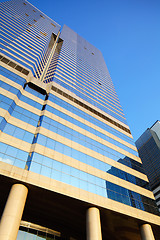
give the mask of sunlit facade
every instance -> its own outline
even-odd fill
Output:
[[[30,4],[24,1],[18,0],[14,0],[12,1],[7,1],[1,4],[1,20],[1,43],[2,53],[11,58],[25,67],[30,69],[35,77],[39,78],[43,70],[46,63],[54,41],[54,36],[57,35],[59,30],[60,30],[60,26],[51,19]]]
[[[151,225],[156,238],[159,233],[160,218],[158,210],[155,204],[153,193],[148,189],[148,179],[143,171],[140,159],[118,98],[101,52],[65,25],[60,30],[60,26],[25,0],[14,0],[1,3],[2,36],[0,61],[1,65],[1,77],[0,87],[1,91],[0,114],[0,166],[1,190],[4,194],[1,200],[1,211],[2,217],[0,231],[0,239],[37,239],[96,240],[106,239],[118,240],[125,239],[134,240],[145,239],[146,230],[153,237]],[[18,202],[17,209],[13,206],[12,201]],[[11,212],[12,218],[8,217],[7,212]]]

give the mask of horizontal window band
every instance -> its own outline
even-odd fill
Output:
[[[41,50],[43,50],[44,41],[40,41],[40,39],[38,42],[34,42],[30,40],[32,39],[25,39],[25,35],[21,35],[17,40],[16,38],[16,42],[18,42],[22,44],[22,42],[25,46],[27,42],[28,43],[32,43],[32,44],[36,49],[37,52],[41,52]],[[10,31],[11,29],[6,25],[5,24],[3,28],[3,26],[1,27],[5,30],[1,31],[6,33],[5,34],[9,37],[10,35],[13,39],[14,38],[17,36],[11,31]],[[6,30],[6,26],[7,28],[7,33]]]
[[[106,141],[104,140],[101,144],[99,140],[97,143],[98,144],[99,144],[103,146],[103,145],[107,147],[105,148],[110,148],[113,150],[111,151],[116,151],[118,155],[119,154],[122,154],[129,157],[129,158],[134,159],[135,156],[131,153],[126,151],[119,147],[113,144],[108,141]],[[8,123],[12,123],[12,120],[14,125],[19,126],[16,123],[17,122],[22,121],[20,125],[23,126],[26,126],[26,122],[22,122],[24,121],[13,117],[9,119]],[[86,135],[87,138],[90,139],[90,137],[95,144],[98,139],[95,138],[94,135],[89,136],[89,132],[87,131],[85,131]],[[78,129],[74,127],[75,131],[79,131],[80,134],[85,137],[84,132],[83,134],[83,129],[79,128]],[[25,104],[24,102],[20,101],[17,106],[22,107],[25,109],[29,109],[24,106]],[[4,115],[6,111],[2,109],[2,114],[4,111]],[[70,127],[70,124],[68,124],[68,127]],[[30,128],[29,127],[29,131],[31,131],[32,132]],[[66,125],[68,123],[64,124],[65,127]],[[32,111],[31,110],[30,108],[30,111],[31,112],[34,112]],[[48,131],[52,133],[52,132],[46,129]],[[28,127],[30,126],[28,125],[27,125]],[[54,119],[54,114],[53,117]],[[21,127],[23,128],[25,127]],[[14,119],[16,120],[13,120]],[[14,123],[15,122],[15,125]],[[106,153],[107,155],[107,152]]]
[[[30,98],[35,101],[43,105],[44,104],[43,100],[42,100],[31,94],[25,91],[24,92],[22,86],[18,84],[17,83],[12,81],[7,78],[2,76],[2,81],[6,83],[9,81],[10,85],[13,86],[21,91],[22,94],[22,90],[23,91],[23,95]],[[15,95],[14,95],[6,90],[3,91],[2,89],[2,94],[3,92],[5,96],[6,94],[10,99],[14,99],[15,101]],[[122,144],[126,145],[126,142],[120,140],[122,139],[119,138],[117,139],[117,136],[115,140],[119,140],[118,141],[122,142]],[[134,149],[133,146],[129,144],[129,148],[130,147],[135,150],[136,150],[134,146]],[[105,135],[106,133],[108,136],[108,132],[105,131],[105,133],[104,133],[104,131],[103,132]],[[114,138],[114,136],[112,133],[111,137]],[[37,114],[37,108],[36,111],[33,112]],[[32,112],[34,111],[30,108],[29,110],[33,111]],[[53,107],[55,108],[55,104]],[[49,101],[48,104],[50,105]],[[20,100],[19,104],[21,102]],[[18,100],[17,97],[16,99]],[[101,130],[100,128],[99,130]],[[24,106],[23,107],[24,109]],[[76,118],[77,120],[77,117]],[[78,119],[79,121],[79,118]],[[93,127],[94,129],[94,126]],[[128,146],[128,143],[127,144]]]
[[[160,206],[160,197],[159,197],[155,199],[158,204],[158,201]]]
[[[98,109],[97,112],[102,111],[106,113],[110,116],[110,115],[115,119],[119,120],[119,121],[124,123],[126,125],[125,123],[126,121],[125,117],[121,115],[121,114],[116,111],[115,111],[108,106],[103,104],[92,97],[86,93],[80,90],[80,89],[73,86],[65,80],[61,78],[56,75],[55,76],[53,80],[55,82],[71,92],[73,92],[74,95],[78,96],[86,102],[87,102],[87,106],[91,104],[93,106]],[[92,106],[91,108],[93,108]]]
[[[159,225],[159,217],[153,214],[151,215],[147,210],[143,211],[138,208],[132,207],[129,205],[124,205],[124,203],[116,201],[113,200],[93,193],[86,190],[81,189],[75,186],[64,183],[54,179],[49,178],[45,176],[44,175],[40,177],[40,175],[34,172],[30,172],[23,169],[18,168],[15,166],[11,168],[9,164],[1,163],[1,169],[0,174],[6,176],[10,176],[12,175],[14,179],[14,177],[16,172],[16,179],[24,182],[25,184],[27,178],[30,183],[36,186],[42,185],[41,186],[45,189],[49,189],[54,192],[62,194],[66,196],[71,196],[71,194],[73,198],[81,200],[86,202],[90,204],[96,205],[103,208],[115,211],[118,209],[121,214],[125,214],[130,217],[137,218],[137,217],[141,220],[146,222],[149,218],[151,223]]]
[[[29,231],[27,230],[29,229],[33,229],[30,231],[38,231],[49,234],[54,235],[60,237],[61,237],[61,233],[57,231],[44,227],[41,226],[33,223],[21,220],[20,227],[20,231],[22,228],[22,231],[25,227],[25,232]]]
[[[131,145],[127,144],[127,142],[123,143],[125,142],[121,143],[120,141],[116,141],[114,138],[114,136],[112,137],[108,135],[108,139],[102,137],[101,133],[96,129],[95,129],[90,126],[94,131],[94,132],[89,129],[84,127],[88,125],[86,123],[84,124],[77,120],[77,122],[74,121],[74,123],[70,121],[67,121],[67,119],[63,118],[58,115],[54,113],[53,112],[51,116],[51,114],[49,111],[45,110],[46,111],[42,114],[46,117],[52,121],[56,121],[64,125],[65,126],[78,131],[80,133],[86,135],[86,136],[102,143],[109,142],[113,144],[115,146],[113,147],[115,150],[116,146],[122,149],[127,151],[128,152],[134,154],[135,156],[137,152],[136,148]],[[126,155],[126,152],[123,152],[124,155]],[[46,120],[43,119],[45,123]],[[123,147],[125,146],[126,148],[124,149]],[[49,123],[52,125],[54,124]],[[58,109],[57,109],[58,111],[60,110]],[[114,142],[111,141],[113,140]],[[131,157],[130,155],[129,157]],[[124,145],[121,145],[122,144]]]
[[[154,194],[154,190],[153,192],[155,197],[155,199],[157,195],[160,195],[160,190],[155,193]]]
[[[44,104],[44,100],[43,100],[40,98],[27,91],[26,88],[24,90],[24,85],[25,87],[28,86],[32,89],[39,93],[43,94],[41,95],[46,95],[46,93],[45,89],[42,88],[37,85],[33,82],[29,82],[22,85],[17,84],[19,83],[14,82],[6,77],[4,76],[2,76],[1,81],[5,83],[9,86],[13,87],[19,90],[23,96],[24,96],[31,99],[32,100],[42,105]],[[13,101],[14,97],[13,94],[11,98],[10,92],[11,91],[9,91],[2,87],[2,88],[0,86],[0,89],[5,89],[3,90],[8,91],[6,93],[6,96],[10,96],[10,97]],[[2,90],[2,95],[4,95],[5,95],[5,94],[3,94],[3,92]],[[16,94],[15,96],[17,96]],[[7,93],[8,92],[8,95]]]
[[[124,114],[120,108],[116,107],[114,103],[110,103],[109,101],[106,101],[99,96],[99,95],[95,93],[97,96],[97,100],[95,100],[95,96],[91,90],[92,89],[88,90],[86,86],[85,87],[84,85],[85,89],[84,91],[83,86],[81,83],[82,87],[80,86],[79,85],[81,84],[78,84],[78,88],[79,88],[81,93],[86,95],[87,93],[89,97],[89,98],[100,104],[104,107],[106,107],[111,111],[112,111],[121,115],[125,115]],[[73,80],[75,79],[69,80],[69,79],[67,80],[65,75],[64,77],[63,74],[59,74],[57,71],[55,76],[59,79],[59,78],[64,81],[65,81],[66,79],[68,84],[69,81],[70,86],[73,86],[71,87],[76,88],[77,81]],[[67,77],[69,77],[68,75]],[[75,85],[72,85],[73,84]]]
[[[38,144],[35,144],[34,153],[37,153],[43,156],[44,151],[46,153],[45,156],[46,157],[50,158],[56,161],[67,165],[68,166],[75,168],[79,170],[100,178],[104,180],[112,182],[113,184],[117,184],[117,180],[121,187],[128,188],[128,189],[136,192],[150,198],[154,199],[153,193],[151,191],[144,188],[136,185],[123,179],[121,179],[115,176],[101,170],[97,169],[94,167],[89,165],[89,166],[85,163],[81,162],[63,154],[55,151],[55,150],[48,149],[48,148]],[[38,159],[37,158],[37,163],[39,163]],[[50,157],[53,156],[52,158]]]
[[[36,74],[35,71],[34,67],[35,69],[36,66],[35,65],[31,65],[30,63],[19,57],[14,54],[6,49],[3,49],[4,54],[10,56],[8,57],[12,57],[17,60],[14,61],[16,61],[26,65],[27,67],[31,69],[32,72],[34,72],[34,74]]]
[[[4,58],[1,54],[0,56],[0,61],[1,61],[6,64],[18,71],[24,74],[24,75],[28,75],[29,73],[29,71],[18,65],[12,61],[11,61],[5,57]]]
[[[57,70],[57,74],[61,76],[68,76],[66,77],[70,79],[75,82],[79,81],[78,82],[78,84],[79,84],[83,86],[84,85],[87,90],[91,91],[93,90],[89,88],[90,84],[89,86],[89,82],[85,81],[85,79],[80,79],[80,77],[75,76],[71,76],[70,72],[69,74],[64,71],[64,69],[62,70],[63,69],[58,66],[56,70]],[[107,96],[106,98],[104,95],[104,91],[102,92],[103,91],[99,91],[99,89],[97,89],[98,93],[95,94],[99,97],[100,94],[100,97],[110,104],[113,104],[115,107],[120,109],[121,111],[122,109],[119,103],[115,101],[117,100],[114,99],[114,100]],[[93,85],[94,88],[93,91],[94,92],[96,85],[96,81]],[[83,84],[80,82],[83,81]],[[61,75],[62,74],[64,75]]]
[[[95,114],[102,118],[118,127],[123,130],[130,134],[131,134],[130,130],[121,125],[115,121],[109,118],[90,107],[80,101],[66,93],[59,89],[53,86],[52,87],[51,89],[56,92],[60,94],[61,95],[62,95],[70,100],[83,107]]]
[[[14,101],[15,103],[16,104],[28,110],[28,109],[34,113],[38,114],[39,115],[40,115],[40,111],[41,112],[43,103],[42,103],[39,101],[32,100],[29,96],[30,93],[26,94],[25,93],[27,92],[23,92],[23,94],[20,89],[19,91],[21,94],[22,95],[18,96],[11,92],[9,92],[3,88],[0,87],[0,91],[1,90],[3,91],[1,95],[6,96],[10,99]],[[32,102],[32,104],[28,103],[27,100],[27,99]],[[38,107],[35,107],[33,103],[36,103]],[[41,98],[40,100],[42,101]],[[36,110],[33,110],[34,109]]]
[[[59,67],[67,73],[67,69],[68,69],[70,74],[73,76],[78,74],[79,78],[82,73],[82,78],[86,76],[84,76],[84,71],[87,78],[87,80],[94,78],[96,81],[100,80],[101,82],[101,80],[98,76],[93,73],[92,74],[87,70],[83,68],[83,70],[79,65],[77,70],[77,68],[75,68],[74,63],[76,62],[71,62],[67,53],[67,56],[62,56],[62,52],[61,55],[61,56],[59,60],[60,61],[60,65]],[[114,94],[116,98],[117,97],[115,91],[114,89],[113,91],[113,86],[111,89],[110,87],[110,83],[106,86],[110,88],[108,90],[112,92],[113,96]],[[77,62],[76,63],[77,65]]]
[[[91,114],[85,109],[79,106],[75,103],[70,101],[70,100],[65,98],[64,96],[60,95],[57,93],[52,91],[47,101],[46,111],[48,107],[48,112],[52,112],[53,108],[54,108],[59,111],[83,123],[85,117],[85,125],[92,126],[92,128],[98,129],[108,136],[108,134],[111,134],[112,138],[116,137],[117,140],[121,142],[121,141],[128,144],[128,143],[137,150],[134,143],[131,135],[118,128],[112,124],[108,122],[108,123],[103,119],[97,116],[98,115]]]
[[[28,48],[28,46],[26,50],[25,48],[25,51],[21,49],[18,47],[16,46],[18,45],[8,44],[7,40],[0,43],[2,44],[4,48],[3,50],[7,50],[10,49],[8,50],[15,53],[13,54],[15,54],[21,57],[21,59],[24,59],[29,62],[33,64],[36,64],[38,60],[36,56],[34,57],[30,54],[27,53]],[[3,42],[4,42],[6,43],[4,44]]]
[[[74,159],[70,157],[55,151],[43,146],[38,144],[34,144],[34,145],[28,143],[23,140],[18,139],[14,137],[2,132],[1,134],[2,136],[2,140],[1,142],[10,146],[13,147],[17,148],[21,150],[29,153],[31,148],[30,147],[33,146],[32,149],[34,149],[34,152],[36,152],[43,155],[45,150],[45,156],[50,158],[53,159],[52,155],[56,161],[61,162],[68,165],[69,166],[77,168],[80,170],[101,178],[107,181],[110,181],[116,184],[118,179],[116,176],[107,173],[95,168],[96,167],[88,166],[86,169],[87,164],[84,163]],[[118,181],[121,186],[129,189],[138,193],[144,194],[143,195],[154,199],[152,192],[142,187],[136,185],[130,182],[126,182],[125,180],[121,179],[118,180]]]
[[[71,70],[69,68],[72,66],[68,65],[70,66],[66,66],[62,65],[62,63],[58,65],[57,68],[57,73],[59,70],[63,70],[63,72],[68,73],[68,69],[69,69],[69,73],[71,76]],[[102,93],[103,95],[106,90],[109,95],[109,97],[113,99],[119,103],[119,102],[116,98],[116,97],[113,92],[112,92],[108,89],[101,89],[103,88],[97,90]],[[79,79],[88,83],[88,81],[89,83],[91,78],[88,77],[87,80],[86,77],[79,76],[80,74],[78,76]],[[97,81],[100,81],[98,78]],[[76,73],[75,71],[74,76]],[[99,88],[98,85],[97,88]],[[60,63],[60,58],[59,61]],[[86,80],[84,80],[85,78]],[[76,70],[77,72],[77,69]],[[76,76],[77,78],[77,75]]]
[[[129,129],[127,124],[126,123],[126,119],[117,113],[113,111],[111,111],[108,107],[104,107],[100,104],[88,97],[87,94],[83,94],[77,89],[65,83],[66,82],[57,77],[55,77],[54,80],[55,83],[54,86],[66,93],[66,92],[71,96],[83,103],[90,108],[96,110],[98,113],[102,113],[105,117],[106,116],[116,122],[128,129]],[[89,110],[82,105],[81,106],[81,111],[83,111],[86,109],[87,114],[92,116],[94,115],[94,117],[99,119],[99,116],[94,113],[94,114],[90,114],[90,110]],[[131,134],[128,133],[123,131],[123,135],[124,134],[128,136],[128,134],[130,138],[132,138]],[[76,101],[68,100],[72,102],[71,105],[73,105],[73,101],[75,103],[76,107],[79,105],[80,107],[80,104],[79,104],[77,105]],[[117,129],[117,127],[111,123],[109,124],[113,126],[111,127]],[[103,119],[103,121],[106,125],[106,119]],[[62,100],[66,101],[66,97],[62,97],[65,98]],[[102,117],[100,117],[101,120],[99,121],[102,121]],[[107,126],[109,123],[107,120]],[[119,128],[118,126],[118,130],[119,132]],[[63,96],[62,94],[61,96]]]
[[[50,143],[52,142],[53,148],[51,148],[48,145],[44,146],[41,142],[37,140],[39,145],[40,145],[52,151],[54,150],[60,157],[61,155],[63,159],[66,159],[66,164],[71,158],[75,167],[76,166],[82,164],[87,164],[84,166],[89,167],[89,166],[95,170],[93,171],[101,171],[100,175],[102,178],[102,175],[106,176],[106,174],[112,175],[114,179],[114,176],[125,181],[135,184],[146,189],[149,189],[147,177],[143,174],[139,175],[139,177],[135,176],[133,172],[131,170],[129,174],[126,169],[126,168],[123,167],[118,165],[116,167],[116,162],[113,167],[111,162],[106,162],[105,163],[103,159],[98,159],[98,155],[97,157],[91,154],[81,152],[78,150],[74,149],[74,145],[72,148],[65,145],[61,142],[57,142],[56,140],[52,141],[51,139]],[[40,135],[38,135],[39,138],[43,137],[44,140],[44,136]],[[118,179],[116,177],[115,183]],[[57,147],[60,146],[60,148]],[[120,169],[124,168],[123,169],[123,170]]]
[[[35,131],[35,127],[29,124],[24,122],[21,120],[19,120],[13,117],[10,118],[9,115],[7,118],[6,111],[2,109],[2,116],[5,117],[8,122],[9,123],[14,124],[12,125],[19,126],[19,125],[23,128],[21,129],[26,129],[30,131],[28,132],[34,133]],[[118,168],[122,170],[123,170],[123,167],[125,171],[126,167],[126,166],[124,167],[121,163],[119,167],[119,163],[116,163],[116,161],[111,159],[109,159],[106,157],[105,156],[106,161],[104,161],[102,157],[102,160],[100,156],[100,159],[98,159],[105,163],[112,164],[110,165],[116,166],[116,164]],[[46,133],[48,137],[48,133],[50,136],[52,140],[53,138],[53,134],[52,132],[47,130],[47,133],[45,129],[41,127],[39,130],[38,133],[40,130],[41,129],[43,133],[42,134],[46,135]],[[127,166],[128,171],[132,174],[134,175],[134,173],[131,173],[136,171],[132,169],[132,170],[132,172],[130,168],[129,166],[129,170]],[[20,106],[24,107],[25,102],[21,104],[17,104]],[[138,173],[138,177],[144,176],[144,175],[140,173],[139,175]],[[31,107],[30,105],[30,109],[31,111]],[[9,122],[8,120],[9,117]],[[75,144],[77,145],[76,142]],[[40,115],[40,112],[39,113]],[[60,135],[59,136],[60,138]],[[93,155],[94,157],[94,154]]]
[[[128,166],[127,168],[130,173],[130,174],[134,175],[136,173],[132,173],[132,171],[140,171],[140,175],[138,173],[138,177],[143,179],[145,178],[141,177],[145,175],[142,175],[143,172],[139,170],[141,170],[138,162],[136,163],[136,161],[132,159],[132,170],[131,172],[131,167],[129,163],[127,164],[126,162],[122,163],[118,163],[115,159],[108,158],[106,155],[105,160],[104,159],[100,157],[99,160],[100,161],[104,162],[106,165],[107,162],[107,164],[115,166],[117,168],[123,170],[121,171],[126,171],[126,167],[125,166]],[[28,124],[30,123],[23,122],[23,118],[22,120],[15,118],[15,116],[11,117],[9,117],[11,115],[7,114],[6,116],[6,110],[1,109],[2,115],[2,117],[5,117],[8,122],[9,123],[10,123],[18,127],[19,126],[21,126],[22,129],[27,129],[29,132],[34,133],[35,131],[35,127],[37,126],[38,120],[34,128],[34,124],[32,123]],[[53,137],[53,132],[46,129],[42,127],[38,130],[38,132],[43,129],[45,131],[42,131],[44,135],[48,136],[49,133],[51,139],[55,139]],[[25,104],[23,102],[21,106],[25,109],[23,105]],[[46,114],[44,115],[47,115],[47,111],[45,111]],[[93,158],[94,156],[96,154],[93,154]],[[37,115],[36,115],[37,117],[39,116]],[[9,119],[9,121],[8,121],[8,117]],[[127,157],[126,161],[128,159]],[[19,106],[21,105],[16,105]],[[51,118],[50,114],[49,115]],[[53,115],[52,116],[54,119]],[[66,140],[65,142],[67,142]],[[134,161],[135,163],[133,163]],[[122,165],[126,165],[124,166]],[[147,180],[146,178],[145,180]],[[33,125],[30,125],[31,124]]]
[[[88,155],[101,161],[102,162],[106,163],[124,171],[130,173],[130,174],[142,179],[148,181],[147,176],[144,174],[128,166],[109,157],[99,153],[80,144],[71,140],[70,140],[63,136],[58,134],[59,133],[54,133],[48,130],[47,132],[46,129],[42,127],[40,127],[37,131],[38,134],[42,134],[40,135],[42,136],[37,139],[34,140],[37,141],[43,146],[44,144],[45,139],[48,137],[48,143],[49,141],[53,143],[55,141],[59,142],[59,143],[64,145],[67,146],[67,150],[69,146],[69,148],[74,150],[77,152],[78,150],[78,154],[82,153],[83,156],[83,154]],[[36,138],[38,137],[37,135]],[[43,142],[42,140],[43,138]]]
[[[32,144],[31,144],[27,142],[12,136],[5,133],[1,132],[1,142],[16,148],[29,153],[31,148]]]
[[[44,104],[43,100],[40,99],[23,90],[22,86],[16,83],[11,81],[4,77],[2,77],[4,83],[7,83],[7,79],[9,81],[10,85],[10,86],[14,86],[15,88],[19,89],[22,94],[22,90],[23,91],[23,95],[43,105]],[[128,142],[123,141],[119,138],[117,138],[113,135],[107,133],[109,132],[105,131],[104,133],[104,131],[100,129],[98,130],[109,137],[113,138],[116,141],[120,142],[124,145],[136,151],[136,149],[133,145],[129,144],[128,143]],[[22,106],[23,104],[20,100],[19,103],[15,100],[15,97],[8,92],[8,94],[7,95],[7,90],[3,89],[5,88],[0,88],[5,95],[6,95],[11,99],[16,101],[14,102],[18,105],[16,106]],[[31,109],[27,107],[26,109],[24,105],[23,108],[24,109],[29,110],[35,114],[37,114],[37,109],[34,111]],[[54,108],[59,109],[58,105],[57,108],[54,103]],[[47,112],[45,111],[46,114],[44,115],[49,116],[51,115],[47,115],[50,113],[47,114],[48,110]],[[53,115],[53,119],[55,116],[56,115]],[[79,118],[75,118],[78,119],[79,122]],[[94,128],[94,126],[91,127]]]

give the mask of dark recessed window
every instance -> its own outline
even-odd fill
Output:
[[[9,61],[7,58],[3,57],[3,59],[1,61],[7,64]]]
[[[124,127],[118,123],[106,116],[102,114],[90,107],[85,104],[84,104],[78,100],[65,93],[59,89],[53,86],[52,87],[51,89],[56,92],[75,102],[76,103],[81,106],[92,112],[102,118],[118,127],[129,133],[130,133],[130,130]]]
[[[33,12],[36,12],[34,9]]]
[[[17,65],[16,64],[10,61],[10,62],[7,64],[13,68]]]
[[[93,51],[92,54],[93,55],[94,55]]]
[[[30,16],[26,13],[25,14],[26,16]]]
[[[36,22],[38,21],[34,19],[35,23]]]
[[[44,20],[45,19],[44,16],[40,15],[40,18],[41,16]]]
[[[52,26],[56,27],[56,24],[55,26],[52,22],[51,25],[54,25]]]
[[[42,35],[47,36],[47,34],[42,32],[40,32]]]
[[[1,61],[7,64],[11,67],[14,68],[19,71],[26,75],[30,74],[29,73],[29,72],[30,71],[26,70],[20,66],[18,65],[6,58],[0,55],[0,56]],[[1,58],[2,57],[2,60]]]
[[[33,26],[29,23],[28,24],[29,26]]]
[[[27,29],[28,32],[31,32],[29,31],[31,30]]]
[[[103,85],[99,82],[98,83],[99,85]]]
[[[22,71],[23,74],[28,75],[29,73],[29,71],[24,69]]]
[[[26,5],[26,3],[22,3],[25,5]]]
[[[17,65],[15,68],[17,70],[21,72],[23,68]]]

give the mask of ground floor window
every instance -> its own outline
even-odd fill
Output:
[[[19,231],[17,236],[17,240],[62,240],[61,235],[61,233],[44,227],[40,226],[36,224],[30,223],[25,221],[21,221],[21,223]]]

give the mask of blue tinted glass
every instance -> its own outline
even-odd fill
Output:
[[[23,95],[20,97],[20,100],[36,108],[40,110],[42,109],[42,105],[37,102],[36,102],[33,100]]]
[[[15,126],[11,124],[7,123],[4,129],[4,132],[12,136],[27,142],[32,143],[34,135],[31,133]]]
[[[52,94],[49,95],[49,100],[55,103],[79,116],[83,118],[96,125],[105,130],[110,132],[119,137],[122,138],[135,146],[133,139],[132,139],[128,137],[122,133],[116,130],[109,126],[97,119],[86,113],[70,104],[59,98]],[[54,113],[55,114],[57,114],[57,110],[52,108],[51,106],[47,105],[46,107],[46,111],[47,110]],[[70,117],[60,112],[58,113],[61,114],[61,117],[69,121],[70,121]],[[65,116],[67,117],[62,117]]]
[[[21,85],[22,85],[27,81],[25,79],[12,72],[5,68],[1,66],[0,67],[0,71],[2,75],[17,83]]]
[[[9,164],[19,167],[24,169],[25,167],[28,156],[28,153],[19,149],[16,148],[12,146],[10,146],[4,143],[0,143],[0,161],[2,161]]]
[[[31,165],[30,170],[43,175],[68,184],[99,195],[105,197],[107,197],[111,199],[140,209],[146,211],[152,212],[156,212],[155,202],[150,199],[137,193],[117,185],[95,176],[79,170],[75,168],[69,166],[65,164],[46,157],[34,152]],[[41,162],[43,164],[38,164]]]
[[[93,157],[90,156],[79,151],[69,147],[63,144],[52,139],[46,137],[46,136],[39,134],[38,133],[36,140],[33,142],[36,142],[42,145],[52,149],[65,155],[73,158],[80,161],[99,169],[113,175],[132,183],[133,183],[146,188],[148,189],[149,187],[146,181],[140,179],[128,173],[114,167]],[[124,160],[125,162],[125,158],[118,161],[122,164]],[[95,147],[93,149],[95,152]],[[134,166],[129,166],[132,167]]]

